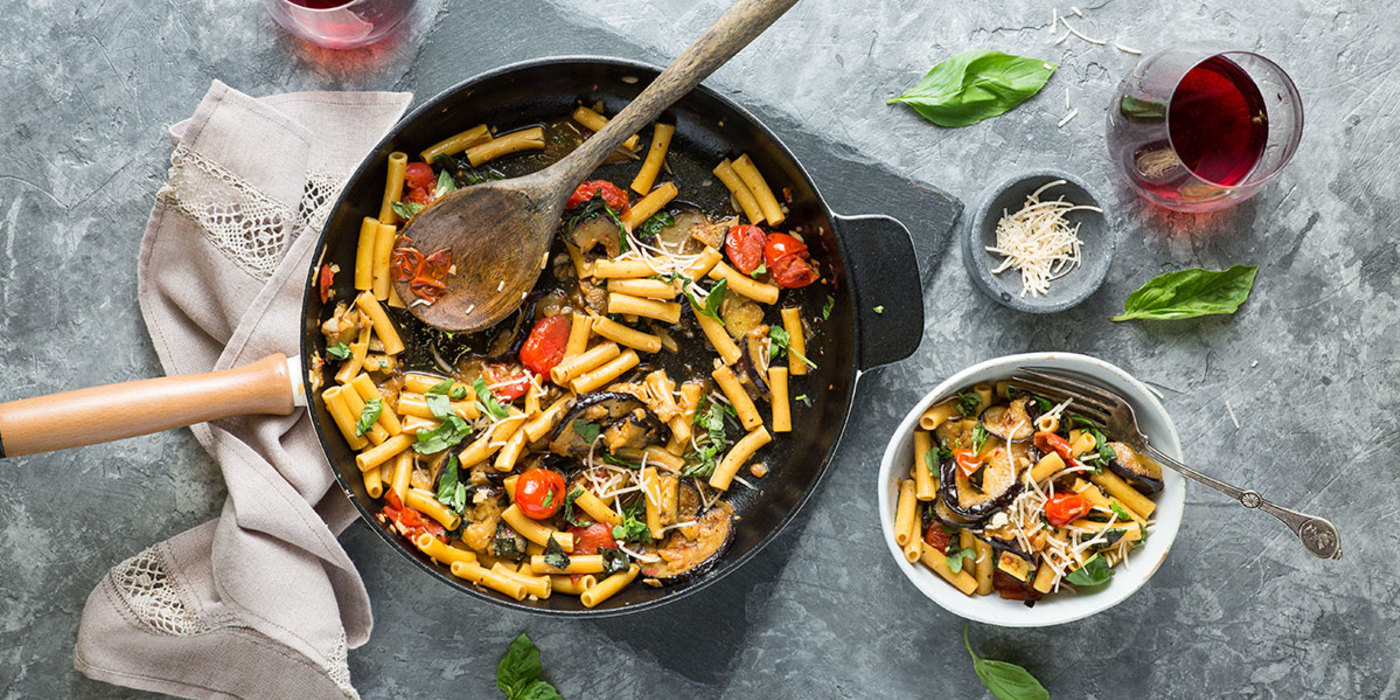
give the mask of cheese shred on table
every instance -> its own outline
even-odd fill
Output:
[[[1082,242],[1078,235],[1080,224],[1071,224],[1064,216],[1071,211],[1103,212],[1099,207],[1072,204],[1061,197],[1052,201],[1040,201],[1040,195],[1048,189],[1067,183],[1063,180],[1055,180],[1046,184],[1029,195],[1023,207],[1015,213],[1007,214],[1005,210],[997,225],[995,246],[987,246],[986,250],[1003,256],[1003,262],[991,272],[996,275],[1011,268],[1020,271],[1022,278],[1022,289],[1019,296],[1042,296],[1048,293],[1051,282],[1065,275],[1079,265]]]

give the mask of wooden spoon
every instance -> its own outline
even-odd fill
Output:
[[[563,159],[542,170],[522,177],[474,185],[449,193],[414,217],[403,231],[425,255],[449,248],[458,272],[448,278],[445,293],[432,305],[412,304],[418,298],[406,281],[395,281],[397,293],[419,319],[437,328],[457,332],[477,331],[496,324],[517,309],[543,269],[565,203],[578,184],[603,162],[623,141],[649,123],[759,35],[798,0],[739,0],[631,103],[599,131]]]

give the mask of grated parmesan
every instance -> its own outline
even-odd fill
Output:
[[[1041,202],[1040,194],[1049,188],[1065,184],[1065,180],[1055,180],[1041,187],[1028,196],[1022,208],[1013,214],[1004,212],[996,227],[996,245],[986,247],[987,251],[1003,255],[1003,262],[991,271],[995,275],[1010,269],[1020,271],[1022,278],[1021,298],[1027,295],[1034,297],[1047,294],[1051,283],[1080,265],[1082,241],[1078,238],[1079,224],[1070,225],[1064,214],[1074,211],[1087,211],[1102,212],[1101,208],[1084,205],[1075,205],[1060,199]]]

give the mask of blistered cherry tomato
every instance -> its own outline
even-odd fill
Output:
[[[436,188],[437,177],[433,172],[431,167],[426,162],[413,162],[406,166],[404,178],[405,189],[417,189],[431,192]]]
[[[1066,440],[1055,433],[1047,432],[1038,432],[1034,435],[1033,443],[1037,449],[1044,453],[1054,452],[1060,456],[1067,465],[1075,464],[1070,446]]]
[[[724,247],[726,253],[736,269],[746,275],[752,275],[754,270],[764,262],[764,251],[767,238],[759,227],[750,225],[732,226],[726,236]]]
[[[969,477],[981,467],[985,458],[978,456],[972,449],[956,449],[952,451],[956,465],[964,477]]]
[[[572,324],[567,316],[557,315],[544,318],[537,322],[522,346],[519,356],[522,363],[538,374],[546,374],[563,359]]]
[[[789,255],[794,255],[804,259],[809,256],[808,249],[804,243],[793,236],[782,233],[772,233],[767,236],[764,254],[767,263],[770,268],[774,267],[777,261]]]
[[[319,297],[322,304],[328,303],[333,282],[334,273],[329,264],[323,264],[320,269],[318,277],[318,285]]]
[[[616,548],[616,541],[612,534],[612,526],[607,523],[596,523],[586,528],[574,527],[569,531],[574,535],[574,555],[584,555],[597,554],[600,548]]]
[[[566,203],[566,209],[572,209],[588,202],[594,197],[595,193],[600,195],[608,206],[620,214],[627,213],[630,209],[627,193],[609,181],[603,180],[587,181],[579,185]]]
[[[1091,509],[1091,505],[1086,498],[1077,493],[1060,491],[1053,495],[1044,505],[1046,518],[1053,527],[1061,527],[1088,514]]]
[[[809,262],[796,255],[788,255],[777,260],[775,264],[770,264],[770,270],[774,281],[781,287],[791,289],[804,287],[816,282],[819,278],[818,274]]]
[[[563,477],[557,472],[546,469],[532,469],[521,474],[516,481],[515,490],[515,503],[526,516],[536,520],[552,517],[562,505],[566,495]]]
[[[524,395],[530,386],[531,378],[529,371],[521,368],[497,364],[495,365],[488,365],[485,369],[487,383],[491,386],[492,393],[501,400],[512,401]]]
[[[936,521],[931,523],[924,533],[924,541],[934,549],[939,552],[945,552],[950,544],[952,539],[952,535],[943,529],[943,525]]]

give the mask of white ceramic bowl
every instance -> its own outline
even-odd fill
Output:
[[[1047,596],[1030,608],[1019,601],[1004,600],[995,595],[967,597],[920,563],[909,563],[894,538],[894,524],[899,478],[906,478],[913,459],[912,436],[921,414],[931,405],[945,399],[957,389],[1008,378],[1021,368],[1029,366],[1070,370],[1091,377],[1132,404],[1141,429],[1156,447],[1169,455],[1180,458],[1181,448],[1178,434],[1164,408],[1146,386],[1116,366],[1096,358],[1070,353],[1051,352],[1010,355],[981,362],[953,375],[929,392],[903,419],[885,451],[879,471],[878,498],[883,535],[890,552],[902,572],[924,595],[950,612],[970,620],[1006,627],[1037,627],[1061,624],[1087,617],[1118,604],[1139,589],[1161,565],[1176,536],[1184,508],[1184,478],[1172,470],[1163,469],[1164,489],[1156,498],[1155,521],[1144,546],[1131,553],[1108,584],[1094,592],[1078,594],[1065,592]]]

